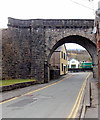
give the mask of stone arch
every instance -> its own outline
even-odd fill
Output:
[[[75,43],[80,45],[86,49],[90,55],[93,60],[94,56],[95,54],[96,56],[96,46],[93,42],[88,39],[88,38],[77,35],[72,35],[65,37],[60,40],[56,42],[57,43],[52,46],[54,47],[51,46],[49,55],[48,56],[48,61],[49,59],[52,54],[57,48],[65,43]]]
[[[49,55],[48,53],[48,57],[47,60],[49,65],[50,58],[53,52],[60,46],[65,43],[75,43],[80,45],[86,49],[90,55],[92,59],[93,63],[93,67],[94,65],[93,70],[93,76],[96,77],[97,75],[97,64],[96,49],[96,43],[95,45],[92,41],[85,37],[78,35],[70,35],[68,36],[63,38],[57,41],[56,44],[55,44],[52,46],[51,47],[49,53],[48,51]]]

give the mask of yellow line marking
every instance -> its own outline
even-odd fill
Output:
[[[31,94],[39,91],[49,87],[57,84],[63,81],[64,81],[69,78],[73,76],[72,75],[68,76],[68,77],[63,79],[63,80],[58,81],[52,84],[46,86],[32,91],[24,94],[18,97],[15,97],[5,101],[1,102],[0,103],[1,104],[3,104],[11,101],[23,96]]]
[[[72,118],[76,116],[78,110],[78,108],[77,109],[75,109],[77,107],[77,104],[79,106],[80,105],[80,102],[79,101],[81,101],[81,98],[84,90],[83,89],[85,88],[86,85],[86,82],[89,76],[90,76],[90,73],[87,75],[87,77],[85,78],[85,81],[83,82],[82,86],[79,92],[78,97],[77,97],[76,101],[73,107],[73,108],[67,119],[66,119],[69,120],[70,118]],[[76,112],[73,111],[77,110]],[[75,113],[76,113],[76,114]],[[74,115],[73,114],[74,114]],[[73,115],[73,116],[72,115]]]
[[[87,80],[90,75],[89,73],[85,80],[85,82],[83,88],[82,93],[79,100],[76,110],[74,113],[72,118],[75,118],[79,109],[80,105],[84,92],[86,85]]]
[[[3,102],[0,102],[0,104],[2,104],[8,102],[9,102],[18,98],[19,97],[16,97],[12,98]]]
[[[30,94],[44,89],[54,85],[59,83],[65,80],[60,80],[62,81],[59,81],[55,83],[49,85],[42,88],[37,89],[28,93],[27,93],[22,96],[26,95],[29,95]]]
[[[73,108],[69,116],[68,117],[68,118],[72,118],[71,117],[75,109],[79,99],[84,85],[84,82],[80,90],[77,98]]]
[[[75,118],[79,109],[82,98],[86,84],[86,82],[83,88],[82,93],[79,100],[76,110],[74,113],[72,118]]]

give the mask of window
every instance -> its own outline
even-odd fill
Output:
[[[64,59],[66,59],[65,52],[64,54]]]
[[[63,58],[63,52],[61,52],[61,58]]]
[[[63,70],[63,62],[62,64],[62,72]]]

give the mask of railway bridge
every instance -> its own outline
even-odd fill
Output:
[[[34,78],[41,82],[48,82],[50,78],[50,74],[49,66],[50,58],[53,52],[60,46],[65,43],[76,43],[84,47],[89,53],[92,59],[93,65],[93,76],[95,77],[99,76],[97,75],[98,71],[97,68],[98,68],[97,64],[96,45],[95,35],[93,34],[94,20],[88,19],[37,19],[23,20],[11,18],[8,18],[8,28],[3,30],[2,33],[3,42],[2,40],[3,48],[3,64],[2,62],[3,68],[3,78],[5,79],[6,77],[11,78],[9,77],[18,78]]]

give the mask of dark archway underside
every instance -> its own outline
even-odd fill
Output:
[[[93,42],[86,38],[78,35],[73,35],[66,37],[60,40],[55,44],[51,50],[50,55],[48,57],[48,61],[54,51],[60,46],[66,43],[75,43],[80,45],[86,49],[92,58],[93,61],[94,57],[93,59],[94,53],[96,56],[96,46]]]

